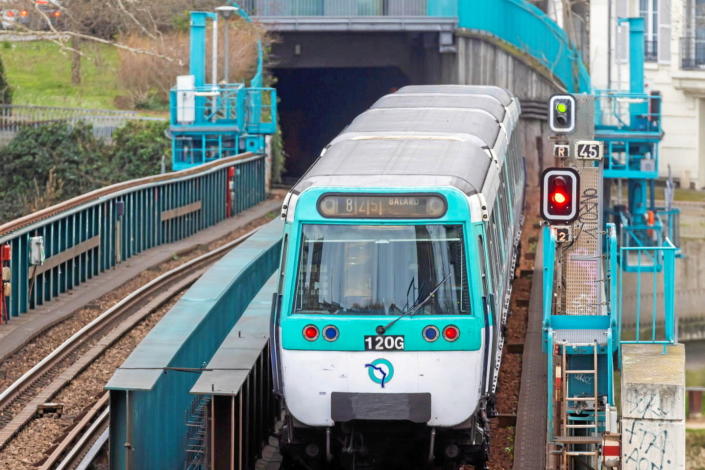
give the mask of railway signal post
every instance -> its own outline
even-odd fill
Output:
[[[678,211],[654,205],[654,187],[658,172],[658,147],[662,134],[657,94],[645,94],[643,84],[643,18],[623,19],[631,27],[630,91],[598,91],[594,95],[554,96],[549,104],[556,167],[545,171],[542,186],[542,216],[547,222],[543,230],[543,338],[548,370],[547,469],[556,470],[580,468],[623,468],[683,469],[685,460],[684,381],[684,356],[682,344],[678,344],[675,308],[675,259],[681,255],[678,246]],[[618,370],[621,383],[614,383]]]

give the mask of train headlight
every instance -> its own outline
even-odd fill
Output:
[[[336,327],[332,325],[328,325],[323,328],[323,338],[327,341],[331,342],[337,340],[339,336],[339,331]]]
[[[455,341],[459,338],[460,334],[459,328],[453,325],[449,325],[451,326],[446,326],[443,331],[443,335],[445,340],[451,342]]]
[[[309,341],[314,341],[318,338],[319,334],[319,331],[317,327],[313,325],[306,325],[303,330],[303,337]]]
[[[425,340],[429,342],[433,342],[437,340],[440,336],[440,332],[438,328],[434,326],[430,325],[424,328],[422,332],[422,335]]]

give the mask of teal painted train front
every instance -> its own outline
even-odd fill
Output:
[[[282,348],[289,350],[364,351],[372,348],[387,349],[387,345],[364,339],[378,335],[377,329],[395,323],[385,329],[385,335],[403,336],[403,351],[479,350],[482,343],[482,330],[485,325],[481,299],[473,299],[470,294],[480,282],[477,248],[465,235],[481,229],[481,224],[471,224],[467,198],[456,190],[444,189],[428,193],[401,192],[397,189],[376,190],[379,197],[416,200],[426,197],[441,197],[447,206],[442,216],[431,219],[350,218],[324,217],[318,210],[318,202],[329,194],[348,194],[347,200],[365,200],[370,194],[355,189],[342,191],[338,188],[318,188],[304,192],[298,200],[293,223],[289,227],[284,294],[282,301],[286,314],[280,318]],[[454,326],[459,334],[448,339],[443,333]],[[422,264],[437,264],[436,271],[417,269]],[[306,327],[314,327],[316,334],[306,335]],[[428,244],[427,256],[418,256]],[[445,263],[441,256],[457,258]],[[318,297],[312,298],[312,291],[318,289]],[[325,334],[333,327],[338,332]],[[435,292],[421,305],[435,287]],[[398,344],[390,346],[399,351]],[[433,313],[433,322],[427,319]]]

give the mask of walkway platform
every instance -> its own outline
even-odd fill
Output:
[[[108,293],[118,288],[144,271],[170,260],[176,255],[185,253],[198,245],[206,245],[239,229],[273,211],[279,211],[282,201],[278,198],[271,198],[237,215],[187,238],[171,244],[163,245],[148,250],[123,262],[115,268],[84,283],[40,307],[18,317],[13,317],[8,324],[0,325],[0,361],[3,361],[44,331],[69,317],[75,312]]]
[[[278,275],[275,271],[249,305],[220,346],[191,390],[191,394],[213,396],[217,395],[232,396],[239,394],[245,381],[250,374],[252,367],[262,352],[269,338],[269,332],[272,298],[272,294],[276,292]]]
[[[533,275],[526,336],[522,364],[521,384],[517,416],[513,470],[540,469],[545,468],[546,460],[546,453],[547,373],[547,366],[546,357],[542,350],[542,283],[543,260],[541,248],[543,243],[539,237]]]

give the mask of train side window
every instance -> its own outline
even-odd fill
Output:
[[[485,247],[484,245],[483,236],[479,234],[478,239],[478,254],[480,261],[480,272],[482,280],[483,287],[483,291],[482,295],[487,296],[490,292],[488,276],[486,262]]]
[[[489,228],[488,249],[490,257],[490,269],[492,286],[496,283],[497,277],[498,255],[497,250],[497,244],[496,242],[498,233],[497,228],[495,223],[496,215],[496,211],[493,211],[493,214],[490,219]]]
[[[502,212],[501,195],[501,190],[495,200],[493,214],[491,221],[495,235],[494,239],[495,250],[497,250],[497,258],[496,256],[497,265],[500,266],[504,264],[504,244],[503,242],[506,228],[503,223],[504,219]]]
[[[514,139],[514,144],[513,157],[515,169],[514,176],[515,180],[515,184],[518,190],[521,182],[521,179],[523,172],[521,157],[521,153],[518,141],[517,139]]]
[[[513,154],[510,147],[510,149],[507,153],[507,156],[504,163],[503,168],[504,175],[503,179],[506,183],[509,191],[509,196],[510,200],[513,200],[514,186],[513,184],[514,180],[513,173],[514,175]]]
[[[503,235],[502,239],[503,255],[503,262],[506,262],[506,256],[509,250],[510,242],[513,237],[511,208],[507,194],[508,185],[506,181],[501,182],[500,201],[502,217]]]
[[[278,285],[278,293],[281,294],[283,293],[283,285],[285,274],[286,260],[288,245],[288,235],[285,234],[282,242],[283,244],[282,248],[282,252],[280,264],[280,273]]]
[[[503,180],[507,195],[506,201],[514,201],[514,195],[515,189],[513,183],[512,185],[513,179],[511,179],[509,164],[505,164],[503,167]],[[511,207],[511,204],[507,204],[510,218],[511,219],[512,215],[510,207]],[[511,155],[505,163],[509,163],[512,160]]]

